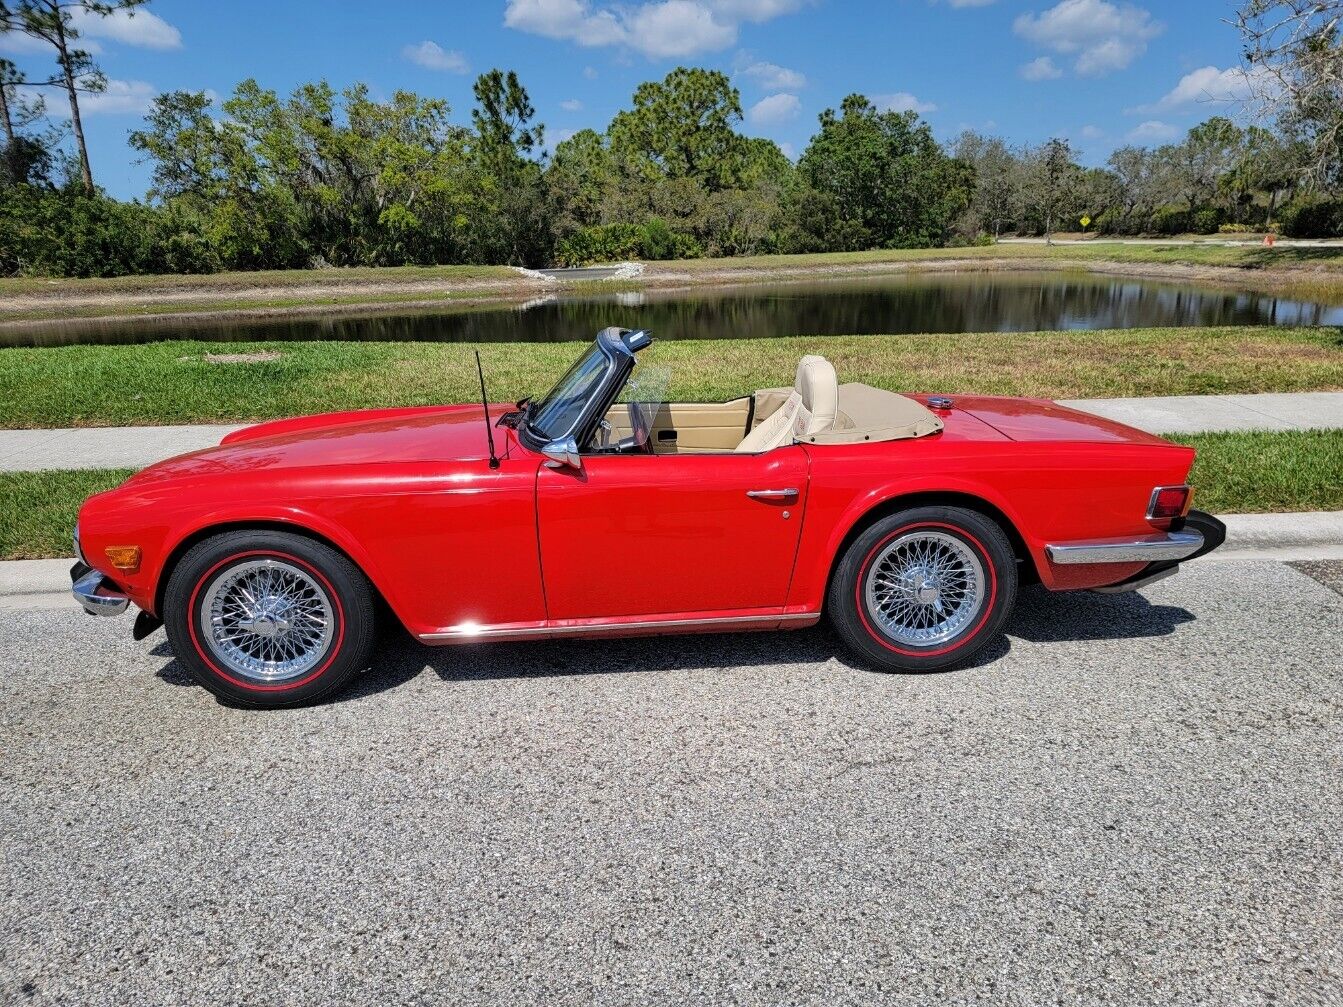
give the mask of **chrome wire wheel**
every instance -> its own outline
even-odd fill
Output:
[[[986,594],[986,581],[983,563],[974,550],[959,537],[933,529],[919,529],[902,534],[886,545],[869,565],[863,586],[867,611],[883,633],[901,645],[913,648],[931,648],[946,643],[974,623],[983,610]]]
[[[335,629],[334,608],[330,596],[316,578],[297,565],[279,559],[267,558],[246,561],[226,568],[209,584],[201,603],[201,621],[209,650],[226,670],[255,683],[268,684],[289,682],[313,670],[329,652]]]

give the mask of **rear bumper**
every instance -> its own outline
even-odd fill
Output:
[[[1062,565],[1122,563],[1141,563],[1178,561],[1188,558],[1201,550],[1205,543],[1203,533],[1187,529],[1179,531],[1161,532],[1143,535],[1066,542],[1046,545],[1046,554],[1051,562]]]
[[[70,572],[72,583],[72,595],[86,612],[93,615],[112,616],[123,614],[129,604],[130,598],[99,571],[93,569],[81,561],[74,564]]]
[[[1102,593],[1123,593],[1137,590],[1178,573],[1180,562],[1197,558],[1217,549],[1225,540],[1226,528],[1223,522],[1212,515],[1192,509],[1187,516],[1173,523],[1169,532],[1161,535],[1139,537],[1143,543],[1138,549],[1148,549],[1147,556],[1151,561],[1135,573],[1113,584],[1093,587],[1092,590]],[[1119,551],[1108,551],[1109,544],[1121,540],[1103,540],[1098,543],[1069,543],[1083,547],[1082,551],[1071,555],[1093,555],[1114,556]],[[1055,563],[1110,562],[1115,560],[1092,560],[1062,559],[1051,557]],[[1086,548],[1100,546],[1099,551],[1087,552]],[[1193,549],[1187,549],[1196,539],[1197,543]]]

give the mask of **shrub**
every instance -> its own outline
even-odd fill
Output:
[[[1282,233],[1291,237],[1334,237],[1343,232],[1343,202],[1328,200],[1312,200],[1303,199],[1294,201],[1281,208],[1280,223]]]
[[[556,261],[562,266],[580,266],[596,263],[635,259],[658,260],[698,257],[704,253],[693,237],[671,230],[666,223],[658,218],[651,218],[641,226],[625,223],[602,225],[582,229],[561,240],[556,248]]]
[[[1190,232],[1190,214],[1185,210],[1174,207],[1161,207],[1153,215],[1151,219],[1151,230],[1157,233],[1165,235],[1172,235]]]
[[[1203,208],[1196,211],[1189,216],[1189,228],[1193,233],[1204,234],[1210,234],[1217,233],[1224,218],[1222,210],[1214,208]]]

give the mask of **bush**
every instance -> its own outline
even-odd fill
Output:
[[[1334,237],[1343,232],[1343,202],[1328,200],[1295,200],[1282,208],[1280,216],[1280,226],[1283,234],[1292,237]]]
[[[658,260],[700,257],[702,249],[693,237],[671,230],[665,222],[657,218],[651,218],[641,226],[623,223],[596,226],[582,229],[561,240],[556,249],[556,261],[563,266],[577,266],[633,259]]]
[[[1193,233],[1204,234],[1210,234],[1217,233],[1225,216],[1220,209],[1212,208],[1204,208],[1196,211],[1189,216],[1189,228]]]
[[[1190,214],[1186,211],[1175,207],[1162,207],[1155,212],[1151,219],[1151,230],[1156,233],[1164,235],[1171,235],[1187,233],[1191,230]]]

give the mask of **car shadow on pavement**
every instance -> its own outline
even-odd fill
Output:
[[[1006,628],[1008,635],[1032,642],[1054,642],[1150,638],[1171,635],[1180,625],[1196,620],[1192,613],[1182,607],[1154,604],[1138,592],[1108,595],[1084,591],[1053,593],[1037,585],[1020,589],[1015,611]]]
[[[661,671],[665,672],[820,664],[833,661],[859,672],[872,670],[852,654],[825,623],[813,628],[782,632],[658,636],[600,640],[566,640],[425,647],[397,626],[384,632],[371,667],[345,691],[323,702],[348,702],[394,689],[429,671],[450,682]],[[1100,595],[1081,592],[1056,595],[1036,586],[1021,589],[1016,610],[1004,633],[984,647],[971,661],[948,670],[954,674],[990,665],[1010,652],[1013,637],[1033,642],[1053,642],[1163,637],[1196,617],[1182,607],[1154,605],[1140,594]],[[171,685],[195,686],[193,678],[177,663],[167,642],[161,639],[149,654],[170,659],[156,674]]]

